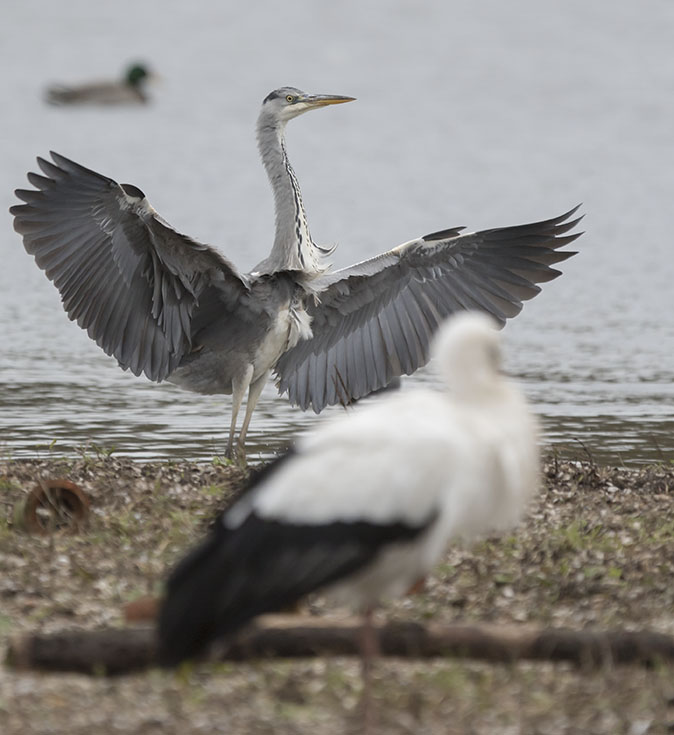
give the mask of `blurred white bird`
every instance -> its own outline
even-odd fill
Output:
[[[371,611],[381,599],[403,595],[432,569],[451,540],[468,540],[515,525],[538,486],[537,424],[519,391],[500,375],[499,339],[495,323],[484,314],[466,313],[451,318],[439,331],[433,350],[444,386],[441,391],[413,390],[384,397],[327,423],[262,472],[249,489],[223,515],[208,538],[176,566],[169,579],[159,622],[159,657],[168,666],[201,653],[210,641],[229,636],[255,616],[283,608],[319,588],[366,615],[366,628],[372,640]]]

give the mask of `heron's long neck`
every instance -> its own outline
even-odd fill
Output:
[[[255,269],[267,272],[272,272],[285,269],[312,272],[320,271],[320,253],[311,238],[298,181],[288,159],[285,146],[284,128],[277,125],[267,124],[261,119],[258,124],[258,142],[260,153],[274,193],[276,217],[276,231],[274,244],[270,256]]]

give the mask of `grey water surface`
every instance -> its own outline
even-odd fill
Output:
[[[265,256],[273,239],[273,201],[255,148],[254,123],[262,98],[281,85],[358,97],[358,102],[306,115],[288,126],[288,149],[302,187],[314,239],[339,246],[334,258],[338,267],[365,258],[423,233],[457,225],[478,229],[549,218],[583,201],[585,234],[576,242],[580,254],[562,265],[564,276],[551,283],[504,329],[507,371],[521,382],[543,423],[546,441],[565,454],[618,464],[674,460],[674,235],[671,215],[674,192],[674,5],[668,0],[601,3],[532,0],[343,2],[232,3],[159,1],[102,3],[25,0],[5,6],[0,31],[0,364],[0,454],[16,457],[44,456],[91,444],[138,458],[208,459],[224,451],[230,398],[197,396],[121,372],[63,313],[57,292],[24,251],[7,210],[37,156],[53,149],[115,179],[142,187],[155,208],[176,228],[217,247],[244,270]],[[151,89],[153,104],[131,109],[58,109],[42,102],[44,85],[117,75],[133,59],[145,59],[162,77]],[[290,407],[268,384],[249,433],[252,460],[267,457],[341,407],[317,416]],[[426,369],[403,383],[405,391],[434,380]]]

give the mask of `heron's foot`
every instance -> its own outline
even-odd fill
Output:
[[[247,466],[245,443],[243,442],[239,436],[235,444],[232,437],[229,438],[225,452],[225,459],[235,465],[237,465],[243,469]]]

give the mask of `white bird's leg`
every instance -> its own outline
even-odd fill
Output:
[[[254,369],[252,364],[249,364],[243,374],[232,379],[232,404],[229,436],[225,456],[227,459],[233,459],[234,436],[236,429],[236,423],[239,411],[246,391],[250,387]]]
[[[268,377],[271,371],[267,371],[261,376],[250,384],[245,415],[237,443],[237,456],[241,459],[245,461],[245,440],[250,422],[255,408]]]
[[[373,706],[371,694],[371,676],[373,661],[380,654],[378,635],[373,626],[373,608],[368,608],[364,613],[360,639],[363,686],[361,705],[363,713],[363,732],[367,735],[376,723],[375,712]]]

